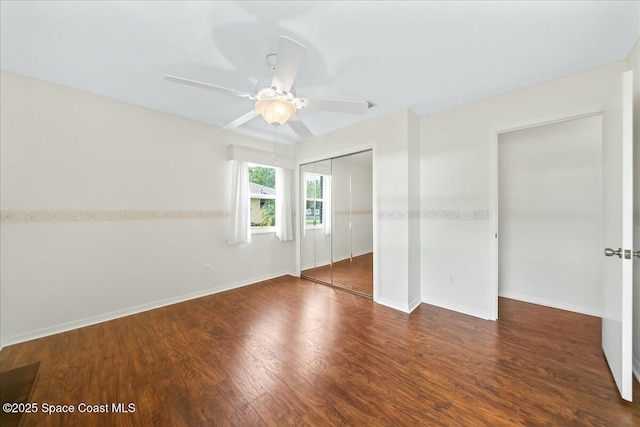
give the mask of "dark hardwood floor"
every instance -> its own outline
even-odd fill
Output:
[[[135,403],[135,413],[25,414],[24,426],[190,426],[325,425],[540,426],[628,426],[640,424],[640,393],[636,384],[636,404],[627,404],[620,400],[600,348],[600,319],[509,300],[500,300],[501,321],[485,321],[423,304],[409,315],[375,304],[372,300],[302,279],[285,277],[5,348],[0,353],[0,369],[4,370],[40,361],[40,376],[31,400],[43,404],[99,404],[118,402]]]
[[[8,410],[4,408],[0,414],[0,425],[7,427],[20,426],[24,411],[19,409],[21,404],[23,406],[28,405],[32,402],[31,395],[37,381],[39,367],[39,363],[35,363],[0,372],[0,402],[4,403],[8,402],[15,407]]]

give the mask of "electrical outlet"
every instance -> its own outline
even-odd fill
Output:
[[[204,273],[209,274],[211,271],[211,264],[204,264]]]

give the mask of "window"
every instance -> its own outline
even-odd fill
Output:
[[[309,173],[305,173],[305,228],[320,228],[324,223],[324,185],[326,180],[324,175]]]
[[[276,195],[275,182],[275,168],[250,164],[249,169],[250,203],[250,218],[252,231],[259,231],[270,232],[274,231],[276,217],[275,212]]]

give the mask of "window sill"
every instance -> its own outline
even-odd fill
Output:
[[[252,226],[251,233],[252,235],[257,234],[264,234],[275,233],[275,227],[257,227],[253,228]]]

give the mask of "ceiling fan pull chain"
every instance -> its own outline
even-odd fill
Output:
[[[277,149],[276,136],[277,126],[273,126],[273,151],[274,149],[273,156],[274,163],[277,167]]]

